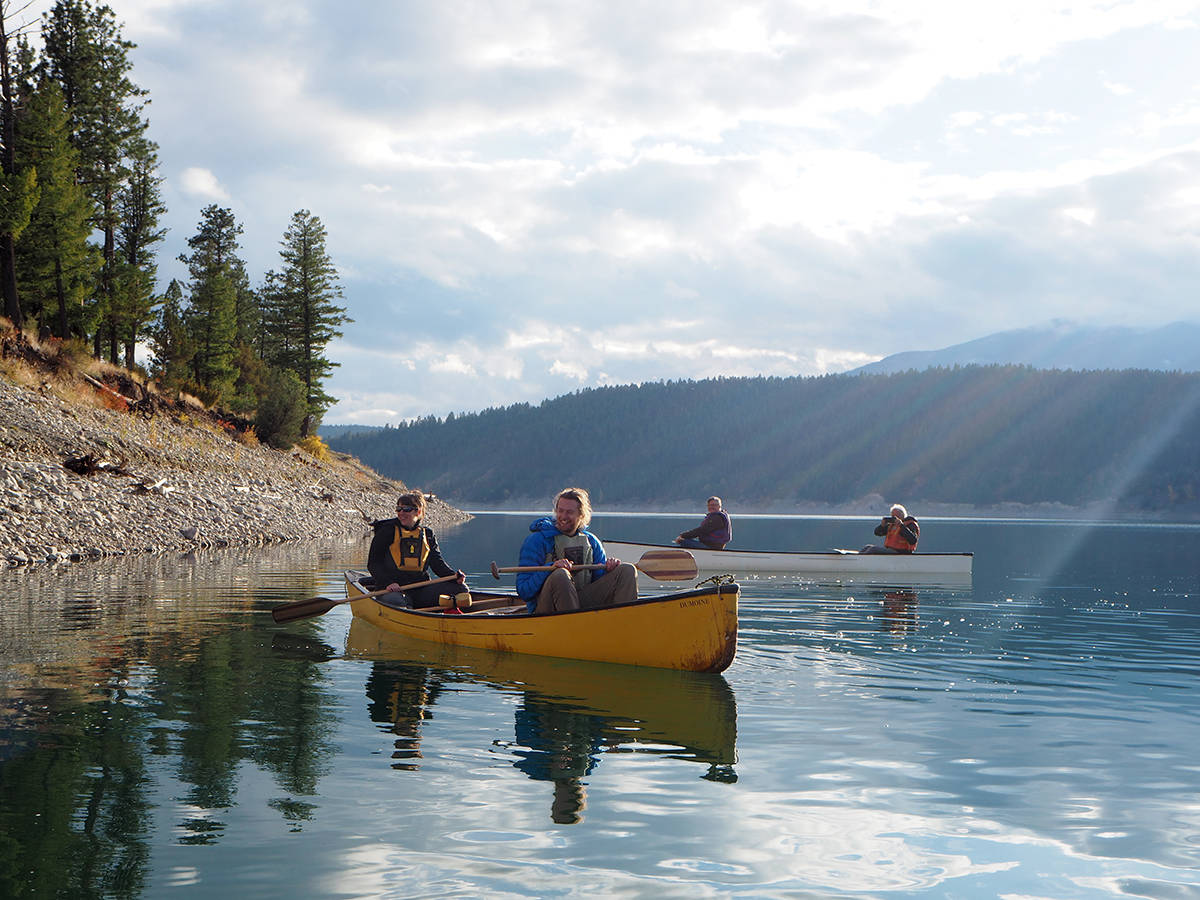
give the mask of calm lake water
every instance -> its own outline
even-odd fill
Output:
[[[1200,898],[1200,527],[923,519],[922,550],[975,551],[974,578],[954,584],[825,583],[795,576],[742,578],[740,649],[732,667],[719,677],[450,649],[386,639],[339,607],[322,617],[276,625],[268,612],[274,604],[316,595],[343,597],[341,572],[365,564],[366,541],[89,564],[0,574],[0,892],[1,897],[673,897]],[[738,545],[783,549],[856,547],[871,540],[872,519],[736,517]],[[513,565],[532,514],[487,514],[440,536],[448,559],[490,588],[489,564]],[[700,520],[696,517],[596,516],[593,528],[608,539],[664,540]]]

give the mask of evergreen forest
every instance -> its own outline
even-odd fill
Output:
[[[84,0],[57,0],[36,29],[12,25],[25,7],[0,3],[0,282],[4,315],[17,327],[96,358],[136,370],[135,347],[143,343],[154,353],[149,375],[167,392],[183,391],[210,405],[254,418],[259,437],[281,447],[312,433],[333,401],[323,386],[334,365],[324,353],[348,318],[339,303],[342,294],[320,219],[307,210],[295,211],[281,240],[280,265],[254,285],[239,254],[241,227],[231,209],[212,204],[199,211],[197,229],[180,261],[187,265],[188,279],[159,286],[157,253],[167,231],[160,224],[165,214],[157,145],[150,137],[147,93],[134,82],[128,42],[111,8]]]
[[[352,454],[379,471],[466,507],[547,509],[554,493],[569,484],[586,487],[599,507],[627,509],[702,510],[706,496],[719,494],[731,510],[803,513],[858,505],[865,512],[897,500],[918,514],[931,508],[1070,507],[1101,506],[1117,514],[1200,518],[1200,374],[1142,370],[1068,371],[1012,366],[966,366],[882,375],[861,374],[814,377],[726,378],[589,389],[545,401],[331,435],[330,447]]]

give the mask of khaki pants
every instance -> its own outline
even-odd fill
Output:
[[[535,613],[588,609],[618,605],[631,602],[637,598],[636,570],[632,564],[622,563],[615,569],[577,591],[569,573],[564,569],[558,568],[551,571],[538,595]]]

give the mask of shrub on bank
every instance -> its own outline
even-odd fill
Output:
[[[287,449],[299,441],[302,422],[307,412],[307,394],[305,386],[296,374],[290,371],[273,370],[268,377],[266,393],[260,400],[254,424],[255,430],[260,441],[278,449]]]
[[[307,453],[320,461],[327,462],[332,458],[329,448],[321,438],[314,434],[302,439],[299,444],[300,448]]]

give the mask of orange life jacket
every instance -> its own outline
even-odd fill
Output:
[[[919,526],[916,520],[910,516],[902,521],[897,521],[888,527],[885,542],[886,547],[900,552],[909,553],[913,552],[917,545],[916,540],[910,543],[903,534],[902,526],[907,526],[919,536]]]

